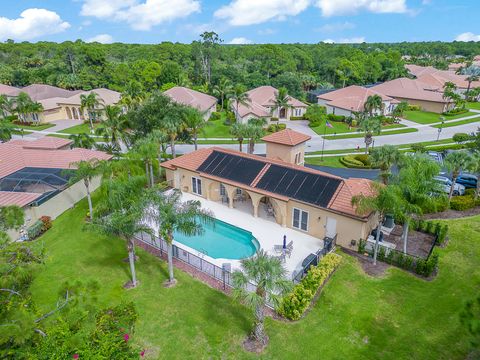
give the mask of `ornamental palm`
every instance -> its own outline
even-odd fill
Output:
[[[30,118],[33,122],[38,122],[38,120],[36,120],[34,121],[34,115],[38,114],[42,112],[43,112],[43,106],[41,103],[32,101],[29,105],[28,108],[28,113]]]
[[[189,107],[185,108],[183,120],[185,127],[191,134],[194,142],[194,147],[196,151],[198,148],[197,140],[198,138],[198,132],[202,130],[208,123],[204,119],[202,113],[198,110],[194,108]]]
[[[158,147],[156,142],[148,138],[144,138],[137,141],[134,146],[132,150],[128,155],[130,159],[136,160],[140,160],[144,162],[145,166],[145,173],[150,187],[153,187],[154,185],[153,162],[157,159],[158,153]]]
[[[32,101],[30,97],[27,93],[23,92],[20,92],[16,98],[15,101],[15,111],[17,114],[21,122],[26,122],[27,120],[27,116],[29,112],[29,108]]]
[[[142,84],[137,81],[133,80],[128,83],[125,88],[121,95],[120,104],[125,105],[128,111],[136,108],[144,101],[145,97],[144,90]]]
[[[469,153],[464,150],[452,152],[447,155],[444,160],[444,164],[447,170],[451,172],[452,176],[452,183],[449,194],[449,200],[451,200],[454,192],[454,188],[456,180],[462,171],[467,169],[471,161],[471,157]]]
[[[376,110],[382,111],[384,106],[383,101],[380,95],[374,94],[376,95],[370,95],[367,99],[364,104],[364,108],[366,112],[368,112],[371,118]]]
[[[373,165],[380,168],[381,172],[381,176],[384,184],[387,184],[389,178],[391,174],[391,169],[392,165],[397,164],[400,159],[401,155],[399,150],[395,146],[391,145],[386,145],[374,148],[371,152],[370,157]]]
[[[177,282],[174,277],[173,264],[173,249],[174,233],[177,232],[187,236],[194,236],[203,233],[203,225],[213,222],[212,212],[202,209],[199,201],[193,201],[181,202],[181,192],[175,189],[170,191],[153,195],[149,204],[149,209],[147,212],[147,216],[157,228],[158,237],[163,239],[167,244],[167,252],[169,279],[166,285],[173,285]]]
[[[471,161],[469,163],[467,167],[467,169],[477,175],[478,180],[477,182],[477,186],[475,190],[475,199],[479,198],[480,192],[480,154],[479,152],[475,152],[471,157]]]
[[[6,117],[14,112],[15,102],[13,98],[10,98],[5,95],[1,94],[3,95],[0,95],[0,117],[3,119],[7,118]]]
[[[263,127],[266,125],[266,120],[262,118],[263,119],[256,119],[254,118],[249,120],[249,122],[245,128],[245,134],[244,132],[245,137],[249,139],[248,148],[248,153],[253,154],[254,152],[255,142],[262,138],[265,134]]]
[[[96,144],[95,139],[86,133],[81,133],[77,134],[73,134],[69,136],[69,139],[73,140],[73,147],[78,148],[92,149],[95,145]]]
[[[170,110],[166,115],[162,122],[160,130],[161,130],[168,135],[170,144],[172,156],[174,159],[176,156],[175,145],[178,135],[182,132],[184,128],[183,115],[183,109],[176,106],[172,106]]]
[[[87,94],[80,94],[80,101],[81,105],[80,110],[83,114],[86,109],[88,115],[88,119],[90,123],[90,129],[93,134],[93,122],[96,121],[98,113],[101,109],[104,103],[97,93],[92,91]]]
[[[229,98],[229,100],[235,102],[237,121],[239,118],[239,105],[248,106],[251,101],[250,97],[249,97],[248,93],[245,92],[245,88],[244,87],[240,85],[236,85],[233,90]]]
[[[99,169],[98,167],[99,163],[98,159],[92,159],[90,160],[84,160],[77,162],[71,163],[70,167],[75,169],[73,173],[69,179],[69,183],[73,184],[83,180],[86,189],[89,209],[89,214],[90,220],[93,220],[93,209],[90,190],[90,187],[92,179],[99,174]]]
[[[293,107],[290,103],[290,97],[286,88],[282,87],[275,93],[275,97],[273,101],[274,105],[271,110],[272,114],[276,111],[278,111],[278,117],[280,117],[280,111],[283,107],[286,110]]]
[[[102,136],[105,142],[107,142],[114,148],[120,150],[121,146],[121,141],[127,143],[125,138],[126,134],[126,118],[122,113],[120,107],[113,105],[107,105],[105,108],[105,120],[103,121],[101,126],[96,129],[96,134]]]
[[[5,119],[0,119],[0,142],[4,142],[10,140],[12,136],[12,132],[14,131],[15,127],[13,124]]]
[[[11,205],[13,206],[0,206],[0,246],[6,243],[9,239],[7,232],[8,230],[13,229],[18,230],[24,223],[24,211],[20,207]]]
[[[232,94],[233,90],[233,87],[231,83],[228,79],[224,78],[222,78],[218,84],[213,87],[213,94],[218,98],[220,98],[221,106],[222,111],[224,108],[224,104],[225,100],[229,98]]]
[[[234,123],[231,127],[230,129],[230,133],[234,139],[236,139],[239,143],[239,151],[242,152],[243,150],[243,143],[244,139],[248,137],[248,132],[249,132],[247,124],[238,123]]]
[[[378,135],[381,131],[381,117],[370,117],[363,114],[359,114],[358,130],[364,132],[365,154],[368,154],[369,148],[373,141],[373,135]]]
[[[233,293],[234,297],[253,310],[255,319],[253,329],[250,335],[250,339],[264,346],[268,343],[268,337],[265,332],[264,325],[265,316],[264,312],[267,302],[277,306],[281,298],[291,289],[292,283],[286,279],[286,271],[279,259],[268,255],[263,249],[260,249],[254,257],[248,258],[241,260],[241,265],[242,271],[235,271],[233,274],[233,284],[234,288]],[[250,292],[246,289],[250,283],[256,284],[256,291]]]
[[[351,203],[355,207],[358,214],[365,215],[374,212],[377,214],[378,218],[377,232],[375,242],[373,259],[373,263],[375,266],[378,252],[379,240],[382,224],[387,214],[398,214],[398,209],[400,206],[401,199],[398,193],[398,189],[392,186],[385,186],[378,183],[373,183],[371,191],[373,195],[369,195],[367,196],[363,194],[352,197]]]

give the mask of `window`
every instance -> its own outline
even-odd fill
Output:
[[[293,222],[292,226],[295,228],[305,231],[308,231],[308,212],[295,208],[293,210]]]
[[[295,115],[297,117],[299,117],[303,114],[301,114],[301,109],[297,108],[294,109]]]
[[[220,184],[220,195],[222,196],[226,196],[226,190],[224,185],[222,184]]]
[[[301,153],[299,152],[300,153],[296,153],[295,156],[295,164],[300,164],[301,162]]]
[[[238,195],[242,195],[242,189],[237,188],[236,190],[236,194]]]
[[[192,192],[199,195],[202,195],[202,188],[201,179],[194,177],[192,177]]]

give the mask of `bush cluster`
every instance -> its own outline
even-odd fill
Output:
[[[365,154],[359,154],[355,155],[348,155],[341,158],[340,157],[340,162],[347,167],[352,168],[371,168],[371,162],[369,158],[369,155]]]
[[[48,230],[52,227],[52,224],[51,217],[47,216],[41,216],[39,220],[41,221],[43,225],[42,228],[42,232],[44,232]]]
[[[292,116],[291,115],[290,120],[294,121],[299,120],[305,120],[305,117],[303,116]]]
[[[327,117],[329,121],[341,122],[345,122],[346,118],[346,116],[342,115],[328,114]]]
[[[281,130],[285,130],[287,128],[287,124],[269,124],[267,130],[268,132],[272,132],[273,133]]]
[[[412,229],[434,235],[437,237],[437,245],[441,245],[446,240],[448,233],[448,225],[433,221],[429,220],[425,221],[426,220],[412,220],[411,225]]]
[[[454,210],[461,211],[467,210],[479,205],[480,205],[480,197],[479,199],[475,199],[474,195],[470,193],[466,193],[465,195],[453,197],[450,201],[450,208]]]
[[[30,226],[27,230],[28,239],[31,240],[35,239],[36,238],[42,234],[42,230],[44,226],[44,224],[41,220],[37,220],[34,224]]]
[[[331,253],[323,257],[317,266],[312,266],[306,275],[299,284],[296,285],[290,293],[283,298],[279,306],[276,310],[280,315],[291,320],[297,320],[301,317],[308,307],[313,299],[319,288],[323,285],[325,281],[341,262],[341,256]]]
[[[443,115],[447,116],[451,116],[460,114],[467,113],[468,111],[468,109],[464,108],[455,108],[451,110],[443,113]]]
[[[271,117],[271,121],[279,121],[279,118],[277,117]]]
[[[418,105],[408,105],[408,108],[406,108],[410,111],[420,111],[421,109],[422,108]]]
[[[210,115],[209,121],[216,121],[221,119],[221,113],[216,111],[214,112],[212,112],[211,117]]]

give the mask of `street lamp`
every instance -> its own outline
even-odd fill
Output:
[[[442,131],[444,123],[445,123],[445,119],[443,116],[439,118],[442,120],[442,121],[439,128],[438,127],[437,141],[439,141],[440,135]]]

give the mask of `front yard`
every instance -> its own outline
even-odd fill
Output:
[[[266,328],[271,340],[262,358],[267,359],[313,359],[466,359],[469,349],[469,337],[459,321],[459,313],[465,301],[478,295],[480,244],[480,216],[450,221],[450,241],[446,249],[437,249],[440,254],[440,272],[433,281],[425,281],[396,268],[390,268],[381,277],[372,277],[364,273],[357,259],[341,252],[344,260],[323,290],[321,297],[313,309],[304,319],[293,323],[267,319]],[[178,284],[175,288],[165,288],[161,285],[167,277],[166,264],[139,249],[138,254],[137,270],[140,286],[134,290],[123,290],[122,285],[129,279],[128,265],[121,260],[126,256],[125,244],[120,240],[85,231],[83,220],[88,209],[84,200],[54,222],[53,228],[37,241],[38,246],[44,246],[47,253],[46,263],[35,279],[32,288],[33,297],[43,310],[52,310],[62,283],[68,280],[95,280],[101,284],[98,299],[99,305],[112,305],[125,301],[134,301],[140,315],[132,341],[148,351],[145,358],[157,359],[214,358],[255,359],[259,357],[242,350],[242,341],[249,330],[252,319],[250,312],[231,299],[176,269]]]
[[[471,109],[480,110],[480,102],[468,102],[467,105],[468,108]]]
[[[423,111],[405,111],[404,118],[411,121],[421,124],[430,124],[440,122],[443,120],[439,119],[443,116],[446,122],[447,121],[462,118],[474,115],[480,116],[480,114],[469,111],[465,113],[451,116],[448,116],[436,113]]]
[[[34,125],[24,125],[14,124],[15,128],[20,129],[29,130],[33,130],[40,131],[48,129],[55,126],[55,124],[47,123],[42,123],[44,124]]]
[[[78,134],[85,133],[90,134],[90,126],[88,123],[85,123],[78,125],[59,131],[60,133],[71,134]],[[99,126],[98,122],[97,124],[94,124],[94,128],[98,127]]]

